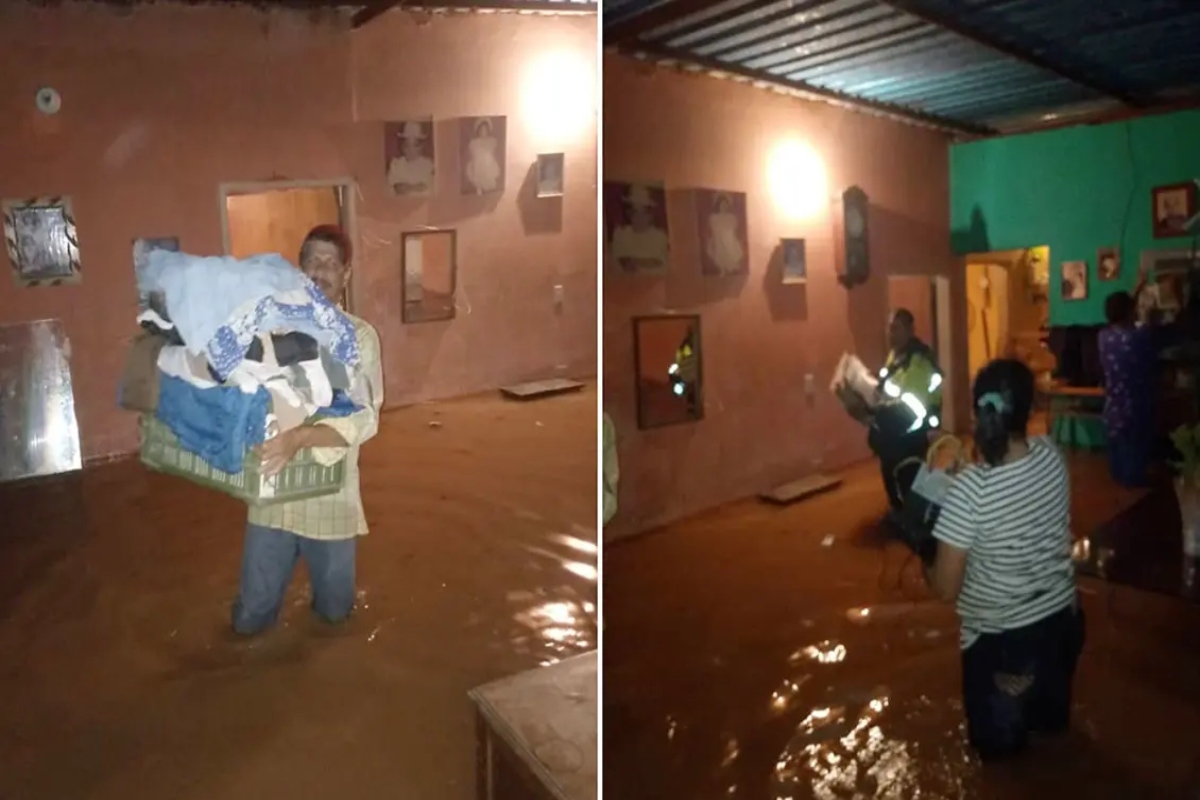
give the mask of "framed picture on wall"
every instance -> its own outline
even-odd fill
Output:
[[[1153,234],[1155,238],[1166,238],[1186,236],[1185,224],[1196,212],[1196,196],[1197,188],[1194,182],[1188,182],[1158,187],[1152,189]]]
[[[704,276],[728,276],[748,273],[747,197],[744,193],[709,189],[698,189],[694,192],[697,227],[700,237],[701,271]]]
[[[667,271],[670,250],[665,188],[661,184],[605,181],[603,185],[603,212],[604,232],[609,258],[624,275],[664,275]]]
[[[1120,275],[1120,250],[1115,247],[1103,247],[1098,250],[1096,262],[1098,279],[1102,281],[1112,281],[1118,279]]]
[[[544,198],[561,197],[564,193],[564,153],[551,153],[549,154],[538,154],[536,162],[536,198]]]
[[[66,197],[47,197],[24,200],[3,201],[3,209],[5,242],[14,279],[19,286],[28,287],[79,283],[82,279],[78,236],[70,199]]]
[[[436,174],[435,162],[434,127],[432,117],[384,123],[384,152],[388,183],[395,196],[425,197],[434,194]]]
[[[782,284],[805,284],[807,280],[806,244],[805,239],[790,238],[783,238],[780,243],[782,258]]]
[[[1061,293],[1063,301],[1085,300],[1088,295],[1088,280],[1087,263],[1083,261],[1071,261],[1062,263],[1062,272]]]
[[[466,117],[460,119],[461,168],[461,193],[465,195],[485,195],[502,192],[505,186],[506,146],[506,118],[502,116]]]

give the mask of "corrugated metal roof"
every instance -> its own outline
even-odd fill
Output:
[[[1007,119],[1112,104],[1151,105],[1172,95],[1200,88],[1200,3],[1181,0],[792,0],[604,0],[605,35],[619,33],[618,47],[656,57],[695,62],[710,70],[726,70],[744,77],[768,79],[794,88],[812,87],[973,128],[994,128]]]

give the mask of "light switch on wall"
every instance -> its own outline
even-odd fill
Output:
[[[553,298],[555,305],[560,306],[564,304],[565,296],[564,287],[560,283],[553,286]]]
[[[804,391],[806,395],[810,397],[815,394],[815,376],[811,373],[806,373],[804,376]]]

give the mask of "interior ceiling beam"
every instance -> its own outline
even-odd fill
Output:
[[[379,0],[362,8],[352,16],[352,28],[360,28],[393,8],[403,7],[410,10],[478,10],[544,12],[563,14],[587,14],[594,15],[598,13],[598,4],[594,2],[580,2],[576,0]]]
[[[616,23],[604,31],[604,41],[606,45],[621,45],[632,41],[650,31],[704,11],[721,4],[725,0],[670,0],[646,11]],[[748,10],[765,3],[755,2],[747,5],[742,10]]]
[[[377,1],[356,11],[351,19],[351,26],[354,30],[360,28],[392,9],[400,5],[400,0],[389,0],[386,2]]]
[[[1117,100],[1132,108],[1145,108],[1149,103],[1118,87],[1108,85],[1049,60],[1036,53],[999,41],[991,36],[945,16],[924,8],[921,3],[910,0],[877,0],[883,4],[916,19],[1021,62],[1037,68],[1104,96]]]
[[[874,113],[915,124],[948,132],[976,137],[993,135],[997,132],[990,127],[946,118],[885,103],[862,98],[795,80],[655,44],[635,43],[619,50],[628,54],[640,53],[653,60],[672,61],[682,65],[692,64],[703,69],[777,86],[804,95],[846,106],[855,107]]]

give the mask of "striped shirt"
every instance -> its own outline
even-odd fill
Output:
[[[368,530],[360,492],[359,447],[376,434],[383,400],[383,380],[379,336],[367,322],[347,314],[354,326],[361,360],[359,368],[355,371],[350,396],[362,409],[346,417],[322,419],[314,423],[334,428],[350,446],[343,448],[314,448],[312,454],[319,463],[330,465],[345,459],[343,488],[337,493],[298,501],[250,507],[249,520],[251,524],[282,530],[310,539],[331,540],[347,539],[367,534]]]
[[[932,534],[939,540],[968,552],[962,589],[956,604],[961,623],[961,647],[967,648],[982,634],[997,633],[1033,624],[1075,602],[1076,580],[1071,556],[1069,482],[1066,465],[1059,451],[1047,438],[1030,439],[1030,451],[1024,458],[998,466],[974,465],[965,469],[953,482]]]

